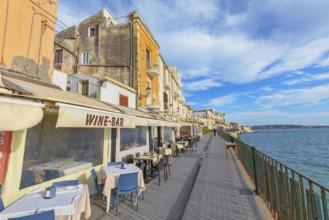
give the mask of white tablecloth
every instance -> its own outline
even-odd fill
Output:
[[[133,164],[126,164],[126,168],[124,169],[121,168],[121,165],[109,166],[102,167],[105,174],[105,176],[112,175],[117,175],[131,173],[138,172],[139,168]]]
[[[61,219],[75,219],[82,212],[86,212],[84,217],[88,218],[91,212],[89,200],[89,195],[88,186],[84,184],[80,184],[79,186],[74,186],[57,187],[56,192],[56,196],[51,199],[44,199],[45,188],[41,188],[33,191],[29,193],[22,197],[12,204],[4,209],[0,214],[0,220],[6,220],[9,218],[24,216],[33,214],[37,212],[41,212],[51,210],[55,210],[55,215],[57,220],[57,215]],[[63,217],[67,215],[67,218]]]
[[[120,165],[102,167],[102,174],[104,179],[106,177],[103,190],[103,194],[107,197],[107,208],[106,212],[110,211],[109,210],[111,194],[111,190],[116,188],[118,185],[119,177],[122,173],[123,174],[138,172],[138,193],[140,193],[145,190],[145,186],[144,182],[143,173],[138,167],[133,164],[126,164],[126,168],[122,169]]]
[[[116,166],[110,166],[102,167],[103,172],[103,176],[106,177],[104,186],[103,193],[105,196],[110,197],[111,189],[113,189],[117,187],[119,179],[120,174],[125,174],[129,173],[138,172],[138,183],[139,193],[145,190],[145,186],[143,176],[143,172],[138,167],[133,164],[127,164],[127,165],[126,169],[121,169],[120,165]]]

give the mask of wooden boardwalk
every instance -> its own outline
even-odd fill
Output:
[[[118,216],[115,216],[115,209],[110,209],[110,213],[105,213],[106,207],[106,200],[102,200],[101,196],[97,198],[92,207],[92,216],[88,219],[92,220],[115,219],[182,219],[265,219],[255,202],[254,196],[248,188],[235,161],[232,157],[226,160],[225,151],[225,142],[218,137],[210,135],[204,135],[198,143],[198,147],[192,152],[180,153],[178,157],[170,157],[171,168],[171,174],[165,183],[163,176],[161,176],[161,186],[158,185],[158,179],[154,179],[146,185],[146,190],[144,193],[145,200],[139,200],[139,209],[138,213],[129,201],[124,202],[119,202]]]

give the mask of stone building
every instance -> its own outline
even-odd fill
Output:
[[[79,72],[102,80],[106,77],[110,77],[124,84],[133,88],[137,91],[137,106],[143,109],[155,107],[157,110],[161,101],[159,98],[159,75],[160,71],[159,64],[159,46],[152,34],[137,12],[131,12],[125,17],[125,21],[119,22],[106,6],[100,12],[86,19],[79,24],[63,31],[56,35],[55,42],[55,56],[54,67],[68,74],[75,74]]]
[[[203,124],[209,128],[207,129],[215,129],[219,127],[217,126],[224,125],[225,125],[226,122],[225,115],[224,113],[216,112],[215,109],[206,109],[204,110],[200,110],[194,111],[194,116],[199,120],[203,121]]]

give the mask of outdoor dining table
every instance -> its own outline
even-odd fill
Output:
[[[177,149],[181,151],[184,150],[185,152],[186,146],[188,146],[189,142],[187,141],[179,141],[175,144],[177,144]]]
[[[102,175],[105,180],[103,191],[103,193],[107,198],[107,208],[106,212],[110,211],[109,210],[110,203],[111,197],[111,190],[117,188],[120,174],[124,174],[138,172],[138,194],[139,194],[145,190],[145,184],[144,182],[142,170],[141,170],[136,166],[133,164],[126,164],[126,168],[121,168],[121,165],[107,166],[103,166],[101,170],[102,170]]]
[[[152,155],[141,155],[137,157],[132,158],[135,164],[139,161],[141,161],[145,162],[146,165],[143,171],[143,174],[145,178],[146,182],[148,177],[147,170],[153,165],[159,161],[163,156],[162,154],[154,154]]]
[[[79,220],[82,212],[84,212],[84,216],[87,220],[91,214],[91,209],[90,205],[88,185],[86,184],[80,184],[75,186],[65,186],[56,188],[56,196],[50,199],[44,199],[45,192],[45,188],[41,188],[30,192],[25,195],[4,209],[0,214],[0,220],[6,220],[9,218],[15,218],[23,216],[31,215],[37,213],[51,210],[55,210],[55,220]]]

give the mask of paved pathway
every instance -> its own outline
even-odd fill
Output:
[[[192,191],[184,214],[183,219],[251,219],[263,219],[263,218],[256,205],[252,193],[248,188],[237,168],[235,159],[231,157],[226,160],[225,142],[218,137],[212,137],[207,148],[202,166],[201,166]]]
[[[242,178],[233,159],[226,160],[225,155],[225,143],[220,138],[209,135],[205,135],[201,139],[195,151],[182,153],[176,158],[170,158],[171,168],[171,174],[165,183],[162,175],[160,187],[156,178],[146,185],[145,200],[139,200],[139,212],[136,211],[129,201],[119,203],[118,213],[118,217],[115,216],[115,209],[110,209],[110,213],[105,213],[106,203],[100,196],[92,207],[92,216],[88,219],[92,220],[115,219],[166,219],[170,220],[175,219],[263,219],[253,199],[253,195],[247,195],[243,193],[247,187]],[[200,167],[200,161],[202,161],[202,165]]]

